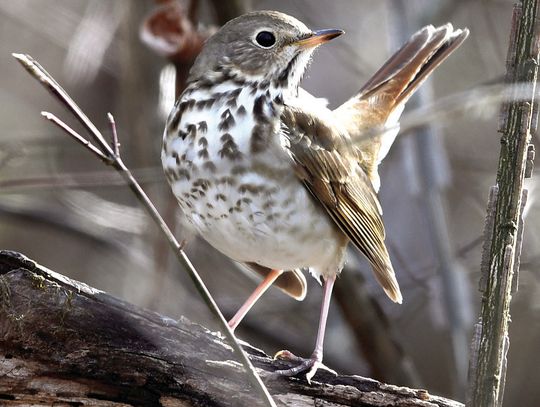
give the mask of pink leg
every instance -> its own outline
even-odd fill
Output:
[[[323,300],[321,308],[321,313],[319,323],[318,331],[315,348],[311,358],[315,358],[320,362],[322,362],[323,356],[323,346],[326,326],[329,309],[333,287],[336,277],[335,275],[330,278],[324,281],[324,293]]]
[[[245,316],[253,306],[264,293],[282,273],[282,270],[272,270],[264,279],[245,302],[230,321],[228,323],[233,332]]]
[[[335,372],[322,364],[323,356],[323,346],[326,326],[332,291],[336,276],[333,276],[324,280],[324,295],[322,304],[318,331],[315,348],[310,358],[306,359],[301,358],[294,355],[288,351],[280,351],[275,357],[287,360],[301,362],[298,366],[285,370],[279,370],[274,372],[275,375],[284,376],[293,376],[309,369],[308,373],[305,375],[309,383],[319,368],[323,368],[335,374]]]

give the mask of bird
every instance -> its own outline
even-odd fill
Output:
[[[399,118],[407,101],[421,84],[468,37],[469,29],[454,29],[450,23],[439,27],[427,26],[415,33],[350,99],[334,110],[299,86],[317,47],[342,35],[344,31],[337,29],[312,30],[296,18],[276,11],[254,11],[232,19],[207,40],[191,68],[185,89],[176,102],[168,118],[163,136],[161,156],[164,172],[187,224],[215,249],[264,278],[228,324],[234,330],[256,301],[273,284],[297,300],[302,300],[306,294],[306,281],[303,272],[307,270],[323,285],[323,296],[317,337],[313,354],[306,359],[285,350],[276,356],[291,361],[293,367],[273,372],[280,376],[293,376],[305,372],[308,382],[323,365],[323,342],[333,286],[345,263],[346,251],[350,243],[366,257],[380,286],[392,301],[402,304],[402,296],[385,242],[382,210],[377,195],[380,184],[378,166],[387,154],[399,130]]]

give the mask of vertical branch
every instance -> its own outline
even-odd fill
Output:
[[[483,267],[487,275],[480,285],[483,290],[482,307],[479,328],[479,335],[475,335],[478,352],[473,354],[470,372],[470,384],[469,405],[473,407],[488,407],[501,406],[504,392],[506,369],[506,355],[509,347],[508,328],[510,317],[510,303],[513,291],[517,286],[514,276],[518,275],[521,246],[521,239],[523,223],[522,216],[524,202],[526,195],[523,185],[524,177],[530,175],[531,162],[534,156],[529,147],[531,132],[536,130],[536,118],[537,112],[535,93],[538,72],[539,50],[538,44],[540,39],[536,22],[538,7],[538,0],[522,0],[520,4],[514,7],[511,36],[507,62],[507,82],[515,84],[518,89],[521,82],[531,88],[529,100],[523,100],[523,89],[519,89],[514,99],[504,105],[501,111],[501,124],[499,130],[502,134],[497,180],[498,191],[492,230],[487,230],[487,237],[491,233],[491,239],[488,252],[483,260]],[[490,229],[489,210],[486,229]]]

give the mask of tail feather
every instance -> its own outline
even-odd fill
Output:
[[[378,165],[386,155],[399,130],[399,118],[407,101],[432,72],[465,40],[469,33],[467,29],[454,29],[450,23],[440,27],[427,26],[415,33],[372,77],[360,90],[356,95],[334,111],[336,117],[346,129],[358,148],[358,160],[371,182],[376,192],[379,187],[379,180],[377,170]],[[353,243],[364,253],[370,262],[375,276],[386,293],[394,302],[401,303],[402,297],[386,247],[382,241],[366,250],[366,244],[353,239]]]
[[[430,25],[423,28],[416,33],[376,72],[360,90],[354,98],[369,98],[379,91],[383,91],[386,95],[386,102],[396,105],[407,100],[418,87],[429,75],[436,68],[465,40],[469,33],[468,29],[460,29],[454,30],[452,25],[449,23],[436,28]]]
[[[450,23],[436,30],[432,40],[426,47],[426,53],[420,52],[418,60],[420,68],[416,73],[405,89],[400,93],[396,100],[396,106],[406,102],[418,88],[441,63],[456,49],[462,44],[469,34],[468,29],[460,30],[454,30]],[[422,54],[426,54],[426,59],[422,62]],[[439,35],[436,34],[439,29],[440,31]],[[433,50],[430,52],[430,47]]]
[[[372,77],[360,90],[357,94],[335,110],[335,115],[345,127],[353,139],[357,141],[357,145],[359,149],[359,160],[377,190],[378,184],[377,167],[387,153],[399,130],[398,121],[405,103],[434,70],[466,39],[469,33],[468,29],[454,29],[450,23],[440,27],[426,26],[413,35]]]

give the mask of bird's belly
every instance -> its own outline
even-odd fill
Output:
[[[218,183],[219,179],[212,179],[205,193],[189,201],[189,206],[181,202],[185,215],[201,236],[213,246],[232,259],[245,262],[253,262],[270,268],[287,269],[312,266],[318,268],[323,268],[333,262],[342,240],[337,236],[339,233],[322,208],[317,205],[295,176],[281,178],[279,183],[267,180],[254,172],[238,177],[233,185]],[[259,177],[260,183],[254,182]],[[193,187],[186,185],[183,189]]]

